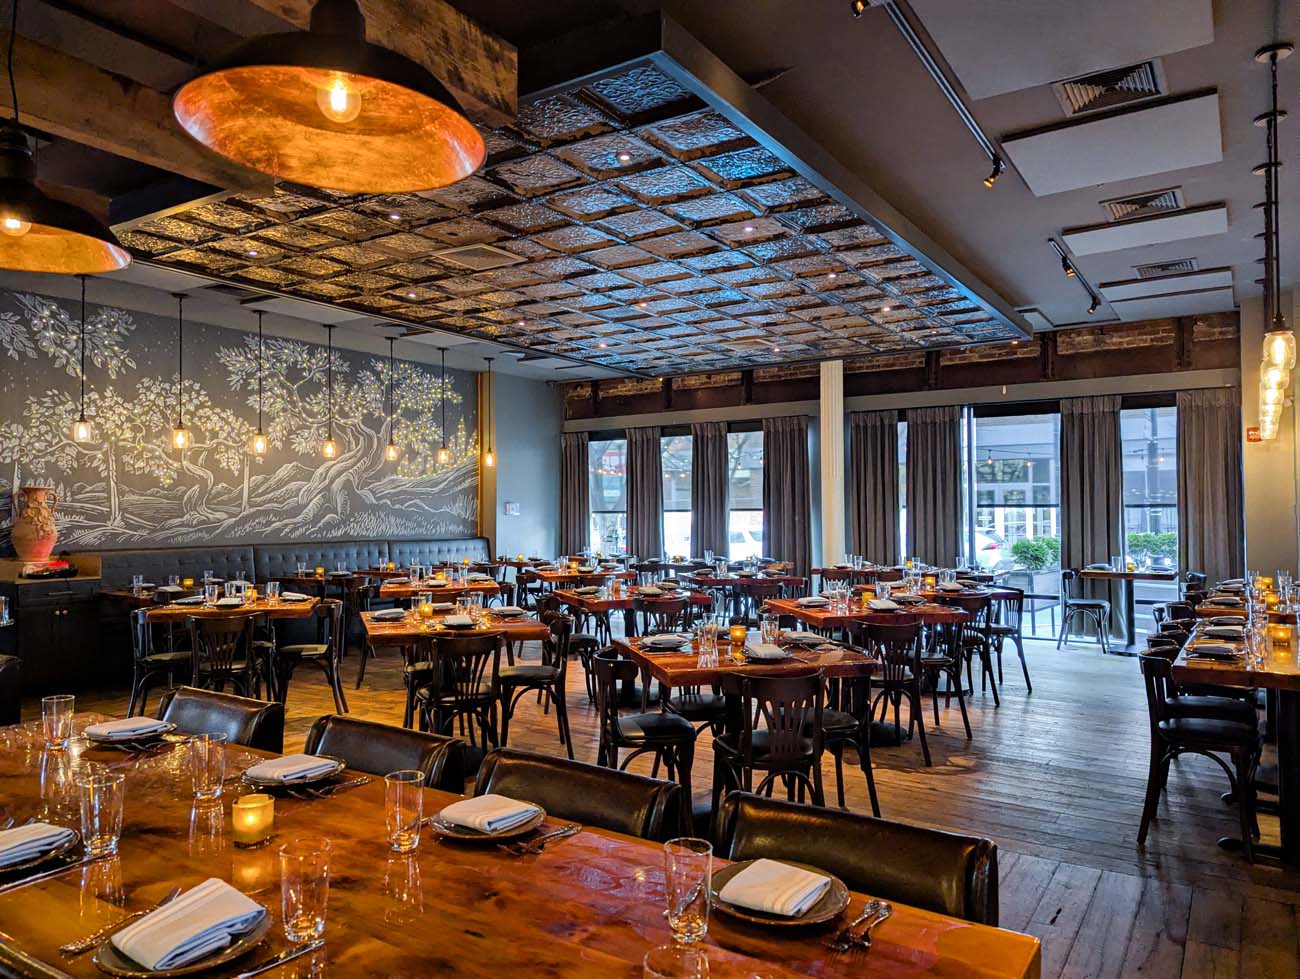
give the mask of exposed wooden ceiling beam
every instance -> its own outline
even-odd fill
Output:
[[[516,47],[488,32],[445,0],[358,0],[367,25],[367,41],[397,51],[425,67],[458,98],[467,115],[480,126],[495,127],[513,122],[517,111],[518,61]],[[302,29],[307,28],[314,0],[250,0],[253,4]]]
[[[15,69],[20,104],[21,122],[54,135],[206,183],[231,190],[270,192],[273,186],[271,178],[228,162],[197,143],[182,130],[172,114],[171,96],[19,36],[15,44]],[[0,85],[0,106],[8,116],[14,111],[8,87]],[[9,32],[0,30],[0,46],[8,44]]]

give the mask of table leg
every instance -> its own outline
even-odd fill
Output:
[[[1132,580],[1124,581],[1126,624],[1126,636],[1127,640],[1126,651],[1133,649],[1136,643],[1135,600],[1135,592],[1136,582]]]
[[[1278,809],[1280,845],[1254,844],[1255,858],[1271,858],[1291,867],[1300,866],[1300,691],[1278,690],[1277,741],[1278,762],[1277,769]],[[1219,840],[1220,847],[1235,851],[1241,849],[1241,840],[1229,836]]]

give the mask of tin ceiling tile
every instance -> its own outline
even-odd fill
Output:
[[[252,259],[256,259],[258,264],[270,264],[286,256],[284,250],[252,238],[232,237],[209,242],[204,250],[216,251],[229,255],[242,257],[245,263]]]
[[[632,209],[635,205],[627,196],[603,186],[593,186],[581,190],[552,197],[547,202],[550,207],[577,220],[584,221],[594,221],[616,212]]]
[[[278,224],[261,228],[252,236],[258,240],[270,242],[282,247],[305,251],[310,251],[341,244],[340,239],[298,224]]]
[[[522,132],[546,145],[558,142],[570,142],[577,139],[598,135],[611,129],[611,120],[595,107],[573,96],[564,93],[526,102],[520,104],[515,126]]]
[[[214,274],[221,274],[244,264],[239,259],[219,252],[195,249],[181,249],[166,254],[166,260],[168,265],[178,265],[186,268],[201,270]]]
[[[598,226],[611,232],[624,240],[633,241],[682,230],[683,226],[677,221],[665,214],[645,207],[609,215],[597,222]]]
[[[817,250],[805,238],[789,235],[767,241],[742,246],[745,253],[760,263],[776,262],[818,254]]]
[[[613,133],[555,149],[553,155],[598,180],[605,180],[629,173],[663,165],[665,161],[660,152],[635,136],[625,133]]]
[[[419,192],[414,196],[432,201],[458,213],[473,212],[503,206],[517,201],[518,197],[500,186],[480,176],[472,176],[440,189]]]
[[[491,177],[525,198],[533,198],[586,183],[588,178],[576,169],[555,158],[545,154],[537,154],[499,164],[490,171]]]
[[[638,247],[630,245],[619,245],[584,253],[583,257],[593,263],[607,269],[621,269],[649,263],[656,261],[655,256],[650,254]]]
[[[656,288],[673,295],[691,295],[720,290],[720,284],[710,279],[695,276],[691,275],[685,278],[656,282]]]
[[[692,101],[693,97],[674,81],[655,67],[642,65],[633,67],[623,72],[599,79],[586,87],[590,95],[625,119],[635,119]]]
[[[620,178],[614,181],[616,185],[645,204],[658,205],[693,197],[706,196],[716,189],[700,176],[684,166],[668,166]]]
[[[746,188],[738,194],[759,209],[778,211],[830,203],[830,199],[819,189],[801,177],[792,177],[787,179],[774,181]]]
[[[336,300],[351,294],[351,290],[330,282],[314,282],[308,281],[294,287],[295,292],[314,298],[325,300]]]
[[[176,242],[168,240],[136,230],[126,230],[118,233],[118,239],[127,248],[133,252],[152,256],[159,253],[175,249],[177,246]]]
[[[800,233],[817,233],[860,223],[860,219],[851,211],[837,203],[827,203],[819,206],[801,208],[780,212],[778,219]]]
[[[689,277],[692,273],[681,266],[670,262],[658,262],[651,264],[630,268],[624,273],[628,278],[643,284],[652,284],[664,282],[673,279],[681,279]]]
[[[299,220],[298,224],[323,234],[327,234],[350,241],[361,241],[389,233],[391,229],[390,224],[376,217],[359,213],[349,209],[337,208],[332,210],[307,216]]]
[[[474,218],[462,217],[432,224],[420,228],[418,233],[427,237],[445,247],[451,247],[463,245],[492,243],[504,237],[505,233],[493,226]]]
[[[482,220],[503,226],[509,230],[525,234],[532,234],[549,229],[562,227],[567,224],[567,218],[540,204],[528,203],[521,203],[481,212],[477,216]]]
[[[664,258],[677,258],[717,250],[718,246],[712,239],[696,232],[680,232],[648,239],[639,244],[647,251]]]
[[[792,175],[789,169],[781,160],[765,149],[756,146],[695,160],[691,165],[707,178],[729,188],[736,189],[753,183],[787,177]]]
[[[682,162],[704,156],[741,148],[753,143],[746,135],[717,113],[711,110],[693,113],[650,126],[642,130],[642,135],[651,143],[660,147]]]
[[[215,229],[192,223],[171,216],[152,219],[137,229],[183,244],[192,245],[219,238],[221,233]]]
[[[566,254],[574,254],[617,243],[613,237],[597,228],[580,225],[567,225],[563,227],[537,234],[534,240],[548,249]]]
[[[277,267],[299,278],[303,277],[317,279],[325,278],[346,272],[350,266],[321,256],[313,255],[295,255],[279,263]]]
[[[757,216],[756,211],[734,194],[716,194],[707,196],[687,199],[666,205],[665,211],[684,222],[695,226],[748,220]]]

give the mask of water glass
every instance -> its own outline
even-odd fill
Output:
[[[191,737],[189,744],[193,794],[195,799],[216,799],[221,797],[225,775],[225,761],[227,736],[223,734],[202,734]]]
[[[202,578],[203,583],[206,585],[212,581],[215,576],[213,569],[207,569],[203,571]]]
[[[8,597],[0,596],[0,625],[8,625],[10,620],[9,603]]]
[[[181,576],[178,574],[170,574],[167,580],[168,585],[173,587],[180,586],[181,582]]]
[[[87,856],[100,856],[117,852],[121,835],[124,810],[125,774],[93,768],[78,774],[75,779],[79,794],[81,821],[81,834]]]
[[[692,943],[702,940],[708,930],[712,868],[712,847],[706,839],[682,837],[668,841],[664,846],[667,917],[675,942]]]
[[[347,564],[347,562],[343,561],[336,562],[336,566],[335,570],[341,573],[345,573],[349,570]]]
[[[659,946],[646,953],[643,959],[643,976],[647,979],[707,979],[710,975],[708,958],[703,948],[695,946],[671,944]]]
[[[771,614],[764,614],[761,618],[760,623],[761,641],[765,644],[774,644],[778,641],[780,634],[779,616]]]
[[[280,859],[283,927],[286,938],[291,944],[313,941],[324,933],[328,902],[331,843],[325,838],[298,838],[286,843],[279,851]]]
[[[214,606],[220,597],[221,590],[221,586],[217,584],[204,584],[204,604],[208,606]]]
[[[296,574],[300,577],[306,577],[308,569],[306,563],[300,562],[296,564]]]
[[[891,590],[891,582],[878,581],[875,585],[875,597],[882,600],[886,600],[890,598]]]
[[[50,748],[66,749],[71,741],[75,706],[75,695],[54,695],[42,698],[42,717],[45,747]]]
[[[245,587],[240,581],[227,581],[224,585],[224,591],[225,597],[242,597],[245,591]]]
[[[278,581],[269,581],[264,586],[265,596],[268,603],[273,605],[278,604],[281,593],[281,583]]]
[[[424,775],[419,770],[402,770],[385,775],[385,811],[388,840],[392,850],[399,853],[407,853],[417,849],[420,839]]]

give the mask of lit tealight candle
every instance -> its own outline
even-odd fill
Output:
[[[524,555],[521,551],[517,556],[516,560],[521,562],[524,561]]]
[[[394,571],[396,568],[395,562],[389,561],[387,564],[387,571]]]
[[[249,587],[245,589],[245,600],[247,604],[255,604],[258,599],[258,595],[257,590],[253,587]]]
[[[1273,578],[1270,576],[1257,576],[1254,583],[1256,588],[1262,591],[1265,591],[1272,588],[1273,584]]]
[[[325,573],[325,570],[324,566],[317,566],[314,570],[314,574],[318,577],[323,577]]]
[[[744,646],[747,636],[747,628],[743,625],[732,625],[729,630],[729,637],[732,644]]]
[[[181,583],[183,588],[188,589],[192,589],[195,584],[195,578],[187,577],[183,578]]]
[[[924,578],[924,585],[928,588],[933,588],[936,586],[937,580],[934,575],[926,575]]]
[[[1295,636],[1295,626],[1285,623],[1270,623],[1267,628],[1269,639],[1276,644],[1284,644],[1289,645],[1293,640]]]
[[[437,581],[447,581],[447,575],[444,571],[440,571],[433,577]]]
[[[431,603],[421,603],[417,608],[417,613],[420,618],[424,620],[431,620],[434,614],[434,610]]]
[[[1263,595],[1266,609],[1271,610],[1278,608],[1280,604],[1280,597],[1277,592],[1269,591]]]
[[[243,796],[232,802],[232,835],[235,845],[250,846],[263,842],[270,836],[274,820],[274,800],[272,796],[258,793]]]
[[[462,565],[467,566],[471,563],[469,557],[464,557],[462,560]]]

